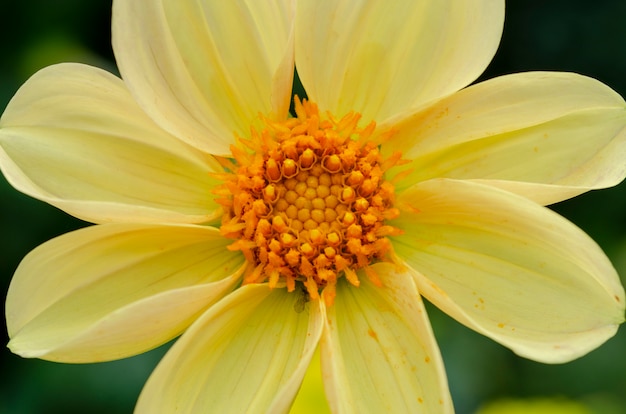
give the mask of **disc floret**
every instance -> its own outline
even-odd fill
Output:
[[[296,99],[295,105],[297,117],[280,122],[265,119],[266,127],[260,131],[253,130],[250,139],[240,139],[241,146],[232,146],[233,159],[222,163],[232,174],[225,174],[225,184],[217,191],[225,211],[220,229],[223,235],[237,240],[228,248],[242,251],[250,265],[244,277],[243,284],[268,282],[271,288],[281,283],[294,292],[297,283],[303,283],[311,299],[317,299],[323,290],[327,305],[334,301],[336,280],[344,275],[352,285],[359,286],[356,270],[363,269],[375,283],[380,283],[377,276],[368,265],[378,261],[389,260],[391,245],[386,236],[401,233],[398,229],[384,223],[400,213],[393,206],[394,186],[383,178],[386,170],[401,162],[399,153],[384,160],[379,151],[379,141],[370,140],[375,130],[374,121],[362,129],[357,127],[361,114],[351,112],[338,121],[329,115],[321,118],[316,104]]]

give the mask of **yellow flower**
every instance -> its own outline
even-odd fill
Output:
[[[592,190],[612,186],[625,179],[626,105],[621,97],[600,82],[577,74],[536,72],[504,76],[470,86],[495,54],[504,22],[503,0],[344,1],[296,0],[266,1],[115,0],[113,7],[113,46],[123,80],[101,70],[78,64],[60,64],[39,71],[15,94],[0,122],[0,166],[8,181],[19,190],[96,225],[53,239],[29,253],[17,269],[6,300],[10,350],[20,355],[64,362],[106,361],[142,353],[182,334],[155,370],[140,396],[135,412],[287,412],[318,344],[327,398],[332,412],[453,412],[445,373],[420,294],[465,325],[533,360],[562,363],[585,354],[613,336],[624,317],[624,292],[615,270],[597,245],[579,229],[543,206]],[[295,101],[295,118],[288,115],[295,66],[309,98]]]

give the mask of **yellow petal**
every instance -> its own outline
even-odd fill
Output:
[[[298,297],[281,288],[269,289],[267,285],[250,284],[238,289],[208,310],[173,346],[150,377],[139,398],[135,413],[195,413],[204,412],[227,413],[287,413],[298,390],[321,335],[324,316],[323,306],[320,301],[310,301],[304,311],[298,312],[293,307]]]
[[[452,413],[453,409],[448,389],[445,371],[423,304],[414,283],[409,274],[401,273],[389,263],[380,263],[371,266],[383,282],[383,287],[377,287],[364,275],[361,279],[361,284],[357,289],[347,283],[338,283],[335,304],[327,310],[328,316],[321,345],[321,358],[325,389],[332,411],[336,413]]]
[[[545,204],[563,200],[591,189],[613,186],[623,180],[626,175],[624,160],[626,156],[626,103],[616,92],[594,79],[570,73],[533,72],[503,76],[467,88],[394,126],[397,131],[387,151],[402,149],[405,158],[413,159],[413,173],[407,176],[397,185],[400,189],[431,178],[442,177],[462,179],[478,179],[523,195]]]
[[[128,84],[134,96],[147,113],[162,127],[187,142],[210,153],[225,155],[230,154],[229,146],[234,143],[234,132],[244,137],[249,134],[250,125],[259,122],[259,113],[285,119],[287,115],[293,74],[293,20],[294,6],[291,0],[269,1],[194,1],[132,0],[114,2],[113,7],[112,38],[114,50],[122,76]]]
[[[320,108],[341,115],[353,110],[363,113],[365,121],[375,120],[380,123],[394,116],[400,116],[430,101],[443,97],[464,87],[477,78],[490,62],[498,46],[504,21],[504,1],[496,0],[457,1],[453,0],[397,1],[392,2],[381,0],[356,2],[352,1],[335,1],[301,0],[298,4],[296,19],[296,64],[299,76],[310,98],[319,104]]]
[[[404,235],[393,237],[394,252],[416,272],[415,277],[420,292],[438,307],[469,327],[505,345],[521,356],[544,362],[565,362],[589,352],[614,335],[618,326],[624,319],[624,291],[614,268],[599,247],[581,230],[555,213],[525,198],[489,186],[468,182],[443,179],[424,182],[412,187],[399,196],[397,202],[402,214],[390,223],[404,230]]]
[[[225,247],[231,242],[223,237],[214,228],[194,226],[167,226],[123,224],[107,224],[85,228],[59,237],[43,244],[26,256],[18,268],[9,288],[6,303],[7,326],[10,338],[9,348],[19,355],[64,362],[93,362],[121,358],[147,351],[177,336],[209,306],[227,293],[239,282],[244,260],[238,252],[230,252]]]
[[[211,189],[220,182],[209,175],[219,166],[206,155],[166,133],[154,124],[135,103],[120,79],[100,69],[78,64],[60,64],[43,69],[32,77],[23,85],[9,104],[0,121],[0,166],[7,180],[20,191],[56,206],[77,217],[92,222],[122,221],[147,222],[205,222],[219,215],[222,210],[213,200]]]

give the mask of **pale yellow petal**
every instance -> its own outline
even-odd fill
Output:
[[[325,390],[333,413],[452,413],[453,409],[443,365],[424,307],[411,276],[389,263],[380,263],[371,266],[383,282],[383,287],[375,286],[365,275],[361,275],[361,285],[357,288],[347,283],[338,283],[335,304],[327,310],[328,316],[321,345],[321,356]]]
[[[229,146],[234,143],[234,133],[247,137],[251,125],[260,122],[259,113],[284,119],[287,115],[293,74],[293,16],[295,7],[292,0],[256,1],[129,0],[114,2],[112,30],[113,47],[121,73],[138,102],[157,123],[181,139],[209,153],[224,155],[230,154]]]
[[[9,104],[0,121],[0,168],[9,182],[20,191],[56,206],[77,217],[92,222],[123,221],[146,222],[205,222],[216,217],[222,211],[210,190],[221,182],[209,175],[219,167],[211,158],[168,134],[155,125],[136,104],[120,79],[100,69],[78,64],[60,64],[43,69],[28,80],[19,90]]]
[[[397,184],[400,189],[431,178],[442,177],[462,179],[494,180],[493,185],[513,191],[543,203],[553,203],[592,189],[614,186],[626,177],[626,103],[618,94],[605,85],[594,79],[571,73],[532,72],[503,76],[467,88],[414,115],[393,127],[397,132],[385,150],[391,152],[402,148],[405,158],[413,159],[412,172]]]
[[[597,244],[578,228],[555,213],[525,198],[488,186],[470,182],[441,179],[420,183],[399,196],[396,204],[402,215],[390,223],[404,230],[404,235],[392,237],[395,253],[413,269],[420,292],[437,306],[464,324],[510,348],[521,356],[544,362],[566,362],[589,352],[614,335],[618,326],[624,319],[624,291],[616,271]]]
[[[85,228],[59,237],[43,244],[26,256],[17,269],[8,291],[6,303],[7,326],[10,338],[9,348],[19,355],[64,362],[94,362],[126,357],[147,351],[177,336],[213,303],[230,291],[239,282],[244,260],[241,254],[225,249],[230,241],[222,237],[217,229],[197,226],[164,226],[125,224],[107,224]]]
[[[135,410],[135,414],[212,412],[219,413],[287,413],[296,394],[320,338],[325,317],[321,301],[310,301],[304,310],[298,313],[294,308],[298,294],[289,293],[283,288],[270,289],[267,285],[250,284],[238,289],[208,310],[173,346],[151,375],[142,392]]]
[[[299,76],[310,98],[319,104],[320,108],[341,115],[353,110],[362,113],[366,122],[374,120],[380,123],[396,116],[402,116],[426,103],[450,94],[468,85],[482,73],[494,55],[500,40],[504,19],[504,0],[433,0],[417,1],[411,0],[335,1],[301,0],[298,4],[296,19],[296,64]]]

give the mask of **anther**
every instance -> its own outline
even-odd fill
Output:
[[[272,239],[269,244],[269,248],[272,252],[277,253],[279,253],[282,249],[282,245],[278,240],[274,239]]]
[[[361,197],[357,199],[354,204],[354,207],[357,211],[362,212],[366,211],[369,206],[369,202],[365,198]]]
[[[272,220],[272,226],[277,232],[281,233],[286,231],[288,227],[287,226],[285,222],[281,216],[274,216]]]
[[[332,246],[336,247],[337,246],[340,244],[341,240],[340,236],[335,232],[333,232],[328,234],[327,234],[326,238],[329,245]]]
[[[253,202],[253,207],[252,205],[253,210],[257,217],[258,216],[264,216],[268,214],[269,210],[268,206],[267,206],[263,200],[258,199]]]
[[[277,189],[276,191],[276,186],[273,184],[268,184],[263,190],[263,192],[264,200],[269,203],[273,203],[277,200],[278,196]]]
[[[279,237],[281,242],[283,246],[288,247],[292,247],[295,243],[298,240],[292,234],[288,233],[281,233]]]
[[[273,158],[269,158],[266,163],[266,175],[268,180],[273,182],[277,181],[281,178],[281,174],[280,169],[277,162]]]
[[[345,227],[346,226],[347,227],[353,224],[356,220],[356,216],[351,212],[346,212],[343,217],[342,221]]]
[[[291,159],[287,158],[289,159],[284,160],[282,166],[282,173],[284,177],[289,178],[294,177],[298,172],[298,167],[295,161]]]
[[[346,232],[346,236],[352,238],[360,238],[362,235],[362,229],[361,225],[353,224],[348,227],[348,228]]]
[[[364,178],[363,173],[360,171],[356,170],[351,172],[347,179],[347,184],[354,187],[359,185],[363,182]]]
[[[316,161],[317,158],[313,150],[312,150],[308,148],[307,149],[303,151],[299,158],[300,167],[303,169],[307,169],[311,167]]]
[[[342,190],[341,195],[341,201],[345,203],[349,203],[353,201],[356,197],[356,195],[355,190],[351,187],[346,187]]]
[[[364,180],[359,190],[359,192],[362,197],[366,197],[373,193],[376,188],[376,183],[371,179],[368,179]]]
[[[309,237],[312,243],[319,245],[323,243],[324,241],[324,236],[322,232],[320,230],[316,229],[312,229],[309,233]]]
[[[335,173],[339,171],[341,168],[341,159],[335,154],[334,154],[327,157],[323,160],[323,165],[326,170],[331,173]]]
[[[333,247],[329,246],[328,246],[324,248],[324,253],[328,258],[333,259],[336,255],[336,251]]]
[[[311,244],[304,242],[306,243],[301,244],[300,247],[300,251],[304,256],[309,257],[313,256],[315,252],[315,250]]]

